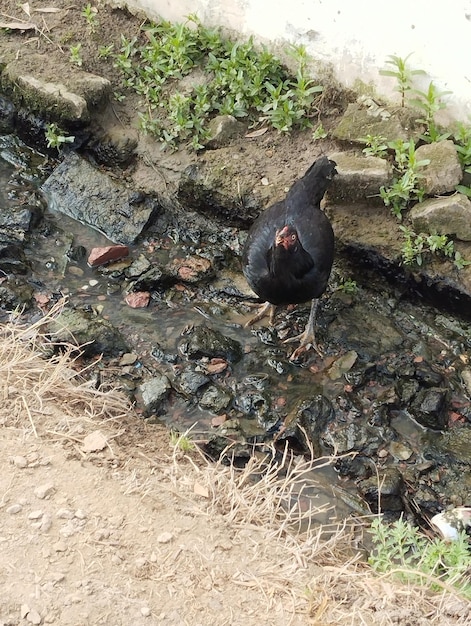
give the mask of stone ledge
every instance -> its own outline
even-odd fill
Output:
[[[13,60],[9,62],[4,66],[0,79],[2,91],[9,96],[15,105],[40,114],[46,118],[64,123],[86,123],[90,121],[92,109],[106,100],[111,90],[111,84],[109,80],[76,68],[69,63],[59,62],[55,67],[55,74],[51,75],[51,64],[46,64],[43,55],[37,54],[31,54],[26,57]]]

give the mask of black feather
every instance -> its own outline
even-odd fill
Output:
[[[325,157],[321,157],[312,164],[303,177],[293,184],[284,200],[276,203],[264,211],[252,225],[243,252],[243,272],[250,286],[260,298],[275,305],[305,302],[320,297],[325,290],[329,278],[334,256],[334,236],[330,222],[320,207],[320,203],[336,171],[334,162]],[[276,233],[287,226],[297,234],[297,241],[295,245],[286,248],[275,244]]]

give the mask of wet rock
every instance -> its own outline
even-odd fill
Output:
[[[350,423],[338,423],[334,421],[330,423],[328,427],[322,434],[322,440],[323,444],[335,450],[339,455],[354,450],[370,456],[377,452],[378,448],[383,445],[385,440],[381,434],[380,429],[366,424],[352,422]]]
[[[416,157],[418,161],[425,160],[430,160],[429,164],[419,168],[420,176],[420,184],[426,194],[431,196],[454,192],[456,187],[460,182],[463,175],[456,148],[454,142],[450,140],[445,140],[422,145],[416,149]]]
[[[110,81],[102,77],[84,71],[74,66],[66,61],[54,63],[45,63],[43,55],[32,51],[27,56],[20,55],[6,65],[2,73],[2,89],[14,104],[40,114],[45,118],[67,123],[86,122],[90,121],[90,112],[107,97],[110,92]]]
[[[390,443],[388,448],[390,453],[396,460],[403,461],[409,460],[413,453],[413,450],[408,446],[401,442],[394,441]]]
[[[349,372],[355,363],[358,357],[357,353],[352,350],[343,355],[336,359],[328,371],[328,375],[331,380],[337,380],[341,378],[348,372]]]
[[[28,233],[33,222],[37,220],[38,208],[30,205],[12,206],[8,205],[2,207],[0,214],[0,241],[11,243],[22,243],[25,239],[27,233]]]
[[[431,365],[425,361],[416,364],[414,374],[415,378],[423,385],[429,387],[438,387],[442,383],[444,379],[443,375],[439,372],[435,371]]]
[[[129,252],[129,248],[124,245],[115,245],[113,246],[101,247],[93,248],[90,253],[87,262],[92,267],[103,265],[112,261],[118,260],[128,256]]]
[[[400,139],[407,142],[413,134],[412,130],[416,125],[414,121],[417,116],[416,112],[406,108],[402,110],[395,109],[394,114],[387,108],[377,103],[370,97],[361,96],[356,103],[350,103],[337,126],[333,129],[332,134],[335,139],[355,143],[365,143],[360,140],[368,135],[384,137],[388,141],[394,141]]]
[[[426,484],[420,484],[414,492],[414,503],[422,515],[433,515],[442,509],[442,505],[439,495],[437,493],[432,487]]]
[[[175,276],[168,272],[164,266],[156,265],[151,267],[137,278],[137,279],[130,282],[129,290],[138,291],[150,291],[167,288],[176,283],[176,279]]]
[[[162,374],[154,377],[139,386],[138,390],[138,394],[144,407],[145,414],[147,417],[153,414],[158,414],[170,391],[171,387],[168,377]]]
[[[30,265],[26,258],[23,248],[18,245],[9,242],[3,243],[0,242],[0,270],[6,274],[27,274],[30,269]]]
[[[226,409],[232,401],[232,395],[222,387],[214,385],[211,385],[205,389],[199,401],[199,405],[203,408],[211,411],[216,414]]]
[[[467,394],[471,396],[471,369],[467,368],[465,368],[462,372],[461,374],[463,382],[467,392]]]
[[[408,405],[412,399],[418,391],[420,386],[417,380],[413,379],[409,379],[401,378],[396,385],[396,389],[401,405]]]
[[[333,180],[328,192],[328,204],[341,204],[359,202],[372,204],[380,206],[383,202],[379,195],[379,191],[382,186],[388,186],[392,179],[392,168],[387,160],[376,157],[368,157],[362,154],[341,152],[331,154],[329,158],[336,162],[338,175]]]
[[[125,269],[125,276],[131,279],[137,278],[143,275],[147,271],[151,268],[151,263],[149,259],[144,255],[140,254],[137,258],[133,260],[130,266]]]
[[[51,334],[55,342],[76,345],[80,347],[80,351],[86,356],[101,354],[108,356],[117,356],[130,351],[124,339],[117,329],[106,320],[96,316],[89,312],[82,309],[64,308],[58,316],[50,321],[48,325],[48,330]]]
[[[132,308],[145,308],[148,306],[150,299],[150,292],[145,292],[139,291],[137,292],[132,292],[128,294],[125,298],[126,304]]]
[[[265,430],[269,430],[281,419],[273,413],[271,399],[268,391],[265,392],[260,389],[248,387],[243,385],[239,385],[236,392],[234,400],[234,407],[243,415],[248,418],[257,420],[257,423],[261,425]]]
[[[303,401],[297,409],[294,419],[286,418],[285,423],[281,429],[277,439],[279,441],[288,441],[291,447],[300,453],[308,453],[311,448],[315,457],[319,457],[322,453],[321,436],[330,420],[334,417],[335,413],[332,404],[328,398],[320,394],[309,400]],[[306,435],[308,439],[306,442]]]
[[[425,454],[426,458],[434,460],[441,463],[450,462],[461,464],[471,465],[471,426],[466,425],[461,427],[457,427],[442,434],[440,438],[435,438],[431,444],[427,449]]]
[[[224,146],[230,144],[232,140],[242,135],[245,130],[245,125],[231,115],[220,115],[213,118],[208,125],[209,137],[206,143],[206,147],[210,149],[216,149]]]
[[[253,455],[253,446],[239,441],[240,437],[236,428],[231,433],[228,429],[223,436],[219,434],[210,436],[208,441],[203,446],[205,453],[211,458],[215,460],[220,459],[223,454],[228,461],[238,467],[243,467]]]
[[[34,291],[33,287],[22,278],[13,275],[0,281],[0,307],[7,311],[20,310],[24,308],[28,309],[32,307],[33,301]]]
[[[7,99],[1,96],[0,97],[0,134],[5,135],[10,134],[14,132],[15,124],[15,108],[13,104]]]
[[[72,246],[67,255],[70,260],[78,262],[82,261],[86,256],[87,251],[85,247],[81,245],[74,245],[76,246]]]
[[[181,371],[174,381],[174,385],[184,394],[191,397],[195,394],[210,381],[210,377],[201,372],[195,371],[192,367],[187,367]]]
[[[415,420],[424,426],[436,430],[442,430],[447,424],[447,404],[448,390],[444,388],[436,387],[420,390],[413,400],[409,409],[411,414]]]
[[[347,457],[338,459],[335,464],[335,467],[340,476],[351,478],[355,480],[362,479],[369,477],[373,474],[373,465],[370,458],[359,455],[352,457]]]
[[[386,511],[398,512],[403,510],[403,501],[402,497],[404,489],[404,483],[403,478],[399,470],[393,467],[388,467],[378,471],[378,475],[372,475],[370,478],[360,481],[359,488],[361,494],[369,504],[373,512]]]
[[[189,333],[189,338],[184,341],[180,347],[183,353],[190,359],[199,359],[203,357],[220,357],[225,359],[230,362],[238,362],[242,356],[242,348],[239,342],[229,337],[225,336],[219,331],[211,328],[205,325],[200,325],[192,328]]]
[[[140,203],[136,203],[132,192],[121,183],[111,178],[74,153],[69,153],[42,186],[42,190],[46,193],[52,208],[65,214],[102,232],[113,242],[126,245],[133,243],[154,218],[158,209],[157,201],[149,196],[145,196]]]
[[[455,194],[450,196],[432,199],[428,199],[415,205],[411,210],[409,216],[412,222],[413,227],[416,232],[435,233],[442,235],[453,235],[458,239],[465,241],[471,241],[471,201],[464,194]]]
[[[198,255],[195,255],[184,258],[176,258],[171,261],[167,267],[169,273],[179,280],[190,284],[199,282],[202,280],[211,278],[214,273],[211,262],[207,259]]]

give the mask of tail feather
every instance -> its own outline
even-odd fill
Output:
[[[311,165],[302,178],[295,182],[288,193],[287,199],[290,204],[294,201],[298,204],[302,202],[301,197],[305,196],[304,202],[308,203],[315,206],[319,205],[333,178],[337,174],[336,163],[330,160],[326,156],[322,156]]]

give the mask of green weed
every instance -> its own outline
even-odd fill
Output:
[[[189,16],[187,24],[174,24],[165,21],[143,25],[146,43],[140,44],[136,38],[129,40],[122,37],[120,50],[113,55],[115,66],[122,72],[124,86],[137,92],[142,98],[143,111],[139,114],[141,129],[158,137],[164,145],[174,148],[181,142],[185,142],[197,150],[202,148],[208,137],[207,122],[216,114],[229,114],[239,118],[246,117],[252,123],[266,122],[283,133],[310,125],[310,116],[315,107],[316,98],[323,88],[310,79],[307,72],[308,57],[304,46],[291,47],[290,53],[296,64],[296,74],[292,76],[276,57],[264,48],[257,50],[252,39],[245,42],[234,42],[221,36],[218,30],[205,28],[195,16]],[[193,85],[188,85],[183,93],[175,92],[176,82],[198,68],[200,76]]]
[[[466,261],[459,252],[455,250],[453,240],[450,240],[447,235],[416,233],[410,228],[403,226],[399,226],[404,234],[404,243],[402,249],[403,264],[408,265],[414,265],[421,266],[424,262],[425,258],[427,254],[438,254],[450,259],[457,269],[461,269],[471,263],[470,261]]]
[[[106,45],[99,46],[98,51],[98,57],[102,59],[106,59],[110,57],[114,49],[114,44],[112,44],[105,46]]]
[[[364,137],[359,139],[366,147],[361,151],[367,156],[373,156],[377,157],[384,158],[388,156],[388,148],[387,139],[380,135],[371,135],[369,134]]]
[[[75,46],[70,46],[69,51],[70,51],[70,55],[69,60],[76,65],[80,67],[82,66],[83,60],[81,54],[82,43],[79,43]]]
[[[51,123],[46,125],[45,136],[48,148],[55,148],[60,151],[64,144],[69,143],[73,143],[76,137],[66,135],[64,131],[58,127],[55,123]]]
[[[89,33],[91,34],[95,33],[97,28],[99,24],[97,16],[98,12],[97,8],[89,3],[83,8],[81,15],[86,19]]]
[[[430,82],[427,92],[414,89],[413,92],[417,97],[410,100],[411,105],[419,109],[422,113],[423,117],[416,120],[416,121],[425,125],[426,129],[425,133],[420,138],[429,143],[445,140],[450,137],[451,133],[442,133],[435,120],[435,116],[438,111],[446,107],[443,101],[443,97],[451,93],[450,91],[439,91],[433,82]]]
[[[394,160],[396,175],[393,184],[389,187],[382,186],[380,189],[380,196],[383,200],[385,206],[390,207],[393,214],[400,220],[402,219],[402,211],[406,209],[412,200],[421,201],[424,196],[424,192],[420,185],[420,175],[419,168],[429,163],[429,160],[416,160],[415,143],[411,140],[407,142],[400,140],[396,140],[387,144],[390,149],[394,152]]]
[[[340,282],[337,287],[337,290],[341,291],[346,294],[351,295],[355,295],[358,291],[358,287],[356,281],[351,279],[347,279],[343,278]]]
[[[413,70],[408,67],[407,62],[412,54],[412,52],[404,58],[394,55],[389,55],[387,62],[386,60],[387,65],[391,66],[395,69],[384,69],[379,71],[380,75],[394,77],[397,82],[396,89],[399,93],[401,97],[401,107],[405,106],[406,95],[413,87],[413,77],[419,75],[425,75],[425,71],[418,69]]]
[[[192,451],[195,449],[195,445],[191,439],[187,435],[179,433],[175,431],[170,431],[170,442],[173,447],[178,449],[183,452],[187,453]]]
[[[312,134],[312,138],[315,142],[317,140],[326,138],[328,135],[327,131],[324,128],[321,122],[320,122],[314,130]]]
[[[438,538],[431,540],[420,533],[418,529],[401,519],[390,525],[384,524],[378,516],[372,522],[370,532],[374,547],[369,558],[369,563],[374,570],[383,573],[390,573],[402,581],[424,586],[433,591],[441,591],[445,587],[452,587],[465,598],[471,599],[471,583],[469,575],[469,548],[468,539],[465,532],[460,533],[458,540],[449,542]]]

